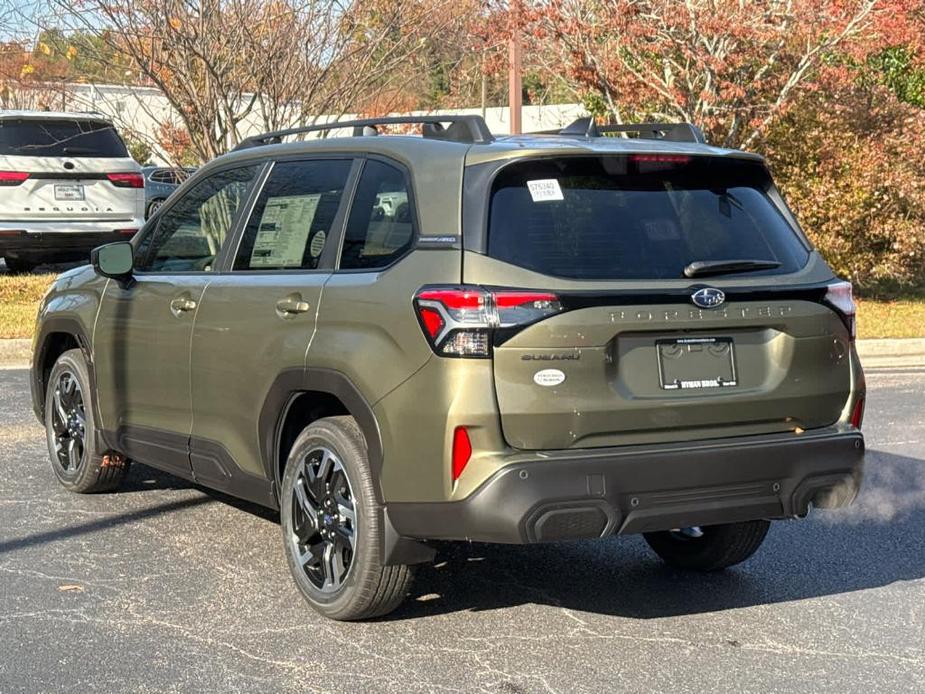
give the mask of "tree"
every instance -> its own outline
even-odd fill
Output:
[[[192,145],[192,140],[188,132],[184,128],[166,120],[158,127],[156,141],[169,160],[176,166],[186,167],[196,165],[197,157]]]
[[[457,20],[450,0],[377,0],[348,2],[315,0],[84,0],[76,12],[70,0],[53,0],[75,28],[94,35],[107,49],[99,54],[102,60],[109,51],[125,58],[144,79],[161,90],[175,112],[168,117],[188,134],[199,160],[207,160],[235,146],[251,128],[275,129],[312,121],[324,114],[339,115],[360,109],[379,92],[399,89],[410,73],[407,68],[424,42]]]
[[[752,146],[775,121],[784,115],[834,53],[855,56],[899,38],[911,39],[912,20],[921,9],[921,0],[766,0],[754,3],[737,0],[552,0],[531,5],[532,28],[553,46],[552,59],[565,65],[578,93],[602,116],[618,122],[646,118],[692,121],[702,126],[713,143],[726,146]]]
[[[868,289],[925,284],[925,165],[919,149],[925,138],[925,111],[914,99],[915,70],[898,70],[895,61],[880,52],[846,71],[834,71],[813,90],[804,92],[795,105],[767,131],[764,146],[778,181],[812,240],[837,272]]]
[[[146,140],[134,133],[124,132],[122,136],[131,157],[140,164],[144,165],[148,163],[153,153],[153,148]]]

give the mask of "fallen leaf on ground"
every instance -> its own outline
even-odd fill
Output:
[[[82,592],[85,590],[82,586],[74,584],[65,584],[59,586],[58,590],[62,592]]]

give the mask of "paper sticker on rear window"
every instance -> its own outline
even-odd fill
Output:
[[[563,201],[563,195],[557,179],[541,179],[537,180],[527,181],[527,185],[534,202],[553,201]]]

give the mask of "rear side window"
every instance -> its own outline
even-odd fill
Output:
[[[111,124],[89,120],[56,120],[0,119],[0,155],[38,156],[63,157],[125,158],[129,156],[123,142]]]
[[[799,270],[808,261],[808,249],[768,197],[769,176],[761,163],[717,158],[664,155],[625,155],[600,157],[580,157],[523,162],[508,166],[498,174],[492,187],[487,250],[492,257],[548,275],[578,279],[683,279],[685,266],[695,261],[762,260],[780,263],[775,269],[754,271],[749,275],[789,273]]]
[[[150,174],[150,180],[157,183],[174,184],[178,183],[177,177],[175,173],[167,168],[162,170],[156,170]]]
[[[351,160],[312,160],[276,163],[255,205],[237,253],[234,270],[274,270],[315,269],[330,236],[352,164]]]
[[[365,165],[357,188],[344,239],[339,268],[344,269],[372,269],[385,267],[402,255],[410,248],[414,233],[413,216],[407,184],[403,172],[393,166],[374,160],[368,160]]]

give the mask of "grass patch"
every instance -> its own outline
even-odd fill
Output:
[[[56,276],[50,273],[34,275],[0,275],[0,338],[32,338],[38,305],[42,297]]]
[[[867,338],[916,338],[925,337],[925,296],[912,295],[894,299],[872,298],[858,298],[858,337],[862,339]]]
[[[925,337],[925,289],[893,293],[881,292],[859,298],[858,330],[860,338],[902,338]],[[56,275],[46,274],[15,276],[0,273],[0,338],[32,338],[38,303]]]

